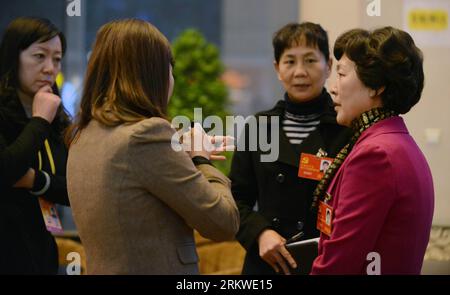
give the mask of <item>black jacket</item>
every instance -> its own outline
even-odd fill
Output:
[[[350,130],[336,124],[336,116],[330,96],[324,91],[326,97],[323,101],[322,113],[318,127],[298,146],[291,145],[282,128],[281,123],[285,108],[286,101],[279,101],[273,109],[256,114],[257,118],[261,116],[274,116],[279,117],[279,156],[276,162],[261,162],[261,151],[238,151],[234,153],[230,176],[232,183],[232,192],[240,212],[241,225],[237,235],[237,239],[247,251],[243,270],[243,274],[275,274],[272,268],[259,257],[257,238],[264,229],[271,228],[287,239],[302,230],[305,234],[303,239],[318,237],[319,233],[316,227],[316,214],[310,210],[312,201],[312,194],[318,182],[297,177],[301,153],[316,154],[320,148],[326,151],[329,157],[335,157],[342,147],[348,142]],[[248,132],[246,132],[244,140],[248,141]],[[256,203],[258,211],[253,211]]]
[[[44,197],[52,202],[64,205],[69,205],[66,187],[66,168],[67,150],[62,140],[61,132],[65,123],[56,120],[51,124],[40,118],[27,119],[25,112],[16,95],[9,97],[0,97],[0,235],[2,239],[0,243],[0,274],[56,274],[58,266],[58,253],[54,238],[46,229],[37,197],[31,194],[25,189],[17,189],[12,187],[27,171],[30,167],[38,171],[38,151],[41,151],[43,166],[42,170],[48,173],[51,179],[51,184]],[[44,139],[48,139],[56,169],[56,175],[52,175],[47,154],[44,147]],[[34,190],[40,190],[45,182],[45,176],[37,171]]]

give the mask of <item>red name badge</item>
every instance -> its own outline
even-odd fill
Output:
[[[333,213],[333,208],[327,204],[322,201],[319,202],[319,203],[317,219],[317,229],[321,232],[328,236],[331,236],[332,223]]]
[[[310,154],[302,153],[300,160],[298,176],[304,178],[315,180],[321,180],[325,172],[335,159],[323,157],[318,157],[314,155]]]

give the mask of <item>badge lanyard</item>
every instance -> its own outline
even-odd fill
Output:
[[[61,222],[58,215],[55,204],[41,197],[38,198],[45,224],[48,231],[55,233],[62,233],[63,231],[62,227]],[[52,175],[56,175],[56,170],[54,161],[50,145],[47,138],[44,143],[45,148],[50,165]],[[39,171],[41,171],[43,166],[42,156],[40,151],[38,151]]]

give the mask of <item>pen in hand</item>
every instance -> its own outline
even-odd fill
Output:
[[[299,240],[304,236],[304,232],[302,231],[300,231],[300,232],[296,234],[290,238],[286,241],[286,244],[289,244],[295,242]]]

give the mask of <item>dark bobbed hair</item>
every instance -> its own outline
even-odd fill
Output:
[[[324,56],[325,60],[328,62],[330,56],[328,36],[326,31],[318,24],[307,22],[301,23],[290,23],[284,26],[274,34],[272,42],[274,52],[274,56],[276,63],[279,63],[281,57],[284,51],[298,45],[305,45],[314,48],[318,48]]]
[[[407,113],[420,99],[424,85],[423,56],[421,51],[415,44],[412,37],[406,32],[389,26],[377,29],[371,32],[363,29],[354,29],[346,32],[339,36],[335,43],[334,50],[334,56],[338,61],[345,55],[356,64],[356,72],[359,78],[365,86],[371,89],[377,90],[385,89],[381,93],[382,102],[384,107],[393,111],[399,114]]]

